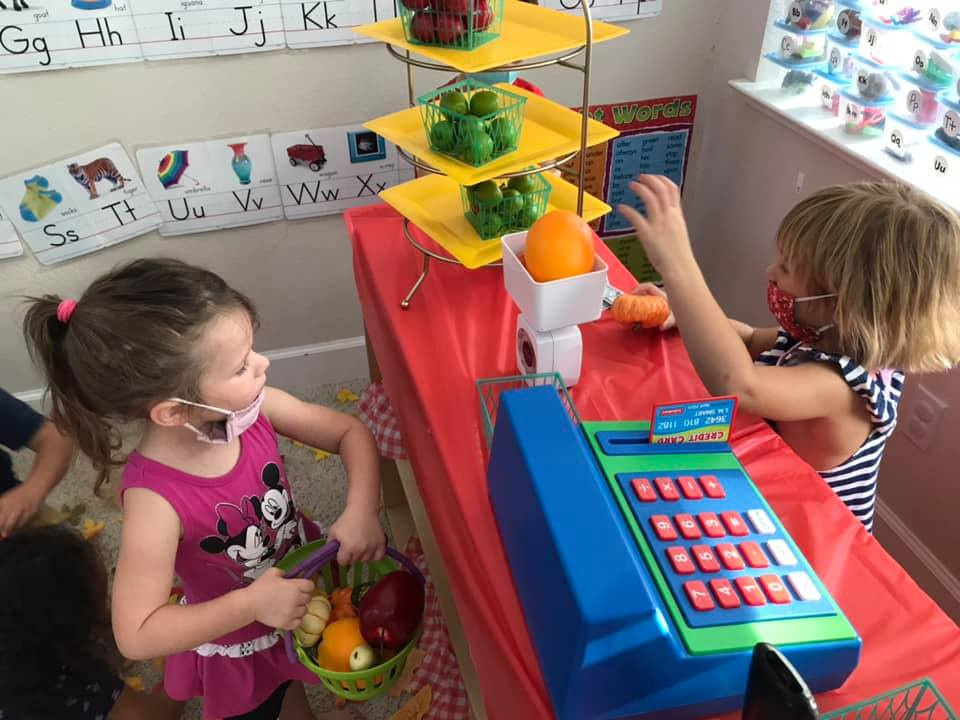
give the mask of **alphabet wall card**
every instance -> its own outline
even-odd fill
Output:
[[[12,224],[4,217],[2,212],[0,212],[0,259],[5,259],[22,255],[23,251],[20,241]]]
[[[118,143],[112,144],[0,180],[0,206],[41,264],[52,264],[107,247],[156,229],[161,225],[159,212],[147,193],[129,156]]]
[[[398,157],[395,147],[376,134],[358,126],[313,129],[275,134],[271,136],[285,216],[292,219],[337,213],[349,208],[378,202],[378,192],[398,183]]]
[[[129,0],[135,2],[135,20],[144,56],[148,60],[254,52],[282,49],[285,45],[282,14],[278,0]]]
[[[161,214],[160,234],[167,236],[255,224],[283,219],[283,211],[269,135],[261,134],[242,137],[144,148],[137,151],[136,156],[146,186]]]
[[[643,19],[655,17],[661,13],[663,0],[590,0],[591,15],[594,20],[611,21],[619,21]],[[548,8],[565,11],[578,15],[583,14],[578,0],[540,0],[540,4]]]
[[[281,0],[287,45],[291,48],[300,48],[372,42],[372,38],[366,38],[352,32],[355,27],[397,17],[394,0]]]
[[[143,60],[142,52],[130,7],[130,0],[30,0],[29,5],[23,0],[12,0],[14,10],[0,10],[0,73],[21,72]],[[0,4],[9,5],[11,0],[0,0]]]

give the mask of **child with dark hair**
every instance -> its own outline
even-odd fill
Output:
[[[180,716],[180,705],[159,694],[146,694],[127,689],[116,673],[119,657],[112,641],[107,595],[107,573],[94,545],[65,525],[27,529],[0,543],[0,719],[5,720],[172,720]]]
[[[123,530],[113,592],[113,627],[120,651],[133,660],[167,656],[165,688],[177,700],[203,696],[205,718],[256,720],[307,720],[313,718],[300,680],[316,680],[301,664],[288,660],[279,632],[299,627],[314,585],[306,579],[287,579],[274,563],[307,539],[308,527],[295,503],[278,446],[277,433],[342,456],[350,484],[345,508],[328,533],[340,546],[337,561],[342,565],[377,559],[385,552],[385,535],[379,523],[379,458],[373,436],[359,420],[331,409],[306,403],[265,384],[269,359],[253,350],[257,316],[251,301],[213,272],[170,259],[139,259],[97,278],[77,301],[50,297],[33,300],[25,318],[24,330],[32,354],[47,373],[56,423],[72,435],[104,477],[111,467],[125,463],[121,487]],[[142,421],[144,429],[135,453],[120,458],[117,423]],[[185,596],[181,605],[167,603],[174,576],[181,578]]]
[[[0,540],[12,534],[30,522],[42,507],[45,499],[67,471],[73,454],[74,445],[70,439],[58,431],[55,425],[21,401],[0,388],[0,445],[15,451],[28,446],[36,455],[32,468],[23,482],[19,482],[13,470],[11,459],[8,453],[0,448]]]

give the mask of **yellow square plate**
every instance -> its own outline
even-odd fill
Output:
[[[566,13],[515,0],[505,0],[503,20],[500,37],[472,51],[468,51],[421,45],[408,42],[405,37],[401,20],[397,18],[357,27],[356,32],[397,47],[405,49],[463,72],[480,72],[523,60],[559,53],[581,47],[585,42],[585,26],[581,15]],[[628,34],[629,29],[594,20],[593,25],[593,43],[598,43]]]
[[[581,115],[562,105],[508,84],[499,84],[496,86],[526,97],[525,115],[518,149],[480,167],[473,167],[431,150],[426,137],[419,108],[410,108],[367,122],[364,126],[454,179],[461,185],[471,185],[551,160],[578,150],[580,146]],[[596,145],[617,137],[618,131],[591,118],[588,122],[588,146]]]
[[[453,179],[440,175],[431,174],[382,191],[380,197],[414,224],[468,268],[477,268],[501,259],[502,247],[499,239],[482,240],[464,215],[459,185]],[[552,186],[548,210],[563,209],[576,212],[577,194],[576,186],[550,173],[542,175]],[[590,222],[610,212],[611,207],[585,192],[583,218]]]

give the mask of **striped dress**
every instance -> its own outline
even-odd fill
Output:
[[[886,370],[872,374],[848,356],[822,352],[798,342],[781,329],[773,348],[762,353],[756,363],[771,366],[796,364],[806,361],[817,361],[835,364],[851,390],[863,398],[874,426],[863,444],[848,460],[836,467],[818,472],[850,510],[865,526],[870,533],[873,527],[879,469],[886,441],[896,426],[898,405],[904,380],[904,372],[897,370]]]

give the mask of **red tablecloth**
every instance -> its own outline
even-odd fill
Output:
[[[488,715],[494,720],[533,720],[550,717],[549,702],[500,540],[488,496],[475,379],[517,374],[514,353],[515,309],[504,288],[499,269],[470,270],[433,262],[428,278],[406,312],[398,305],[419,273],[421,257],[403,238],[400,217],[387,207],[377,206],[346,212],[346,221],[353,243],[355,277],[368,334],[401,427],[421,495],[438,541],[477,670]],[[928,675],[960,711],[960,630],[851,515],[823,481],[760,420],[740,414],[733,441],[735,452],[863,639],[863,660],[843,689],[818,698],[822,711],[853,703]],[[581,327],[584,347],[583,373],[571,396],[585,420],[648,419],[655,402],[703,397],[705,393],[677,334],[636,334],[606,317]],[[635,284],[629,273],[600,242],[612,284],[627,289]]]

